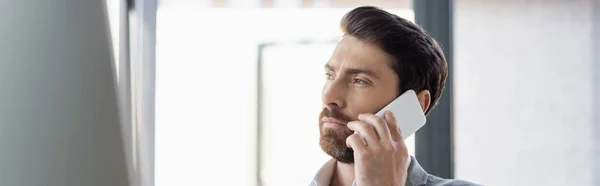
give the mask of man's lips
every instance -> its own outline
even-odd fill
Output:
[[[322,122],[331,124],[342,125],[344,126],[348,123],[346,122],[342,122],[336,119],[328,117],[324,117],[322,120]]]

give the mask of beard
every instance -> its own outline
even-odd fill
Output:
[[[322,150],[333,158],[342,163],[354,163],[353,149],[346,146],[346,138],[347,138],[354,133],[350,129],[346,127],[340,128],[323,128],[324,122],[322,121],[324,117],[327,117],[338,120],[344,123],[351,121],[350,117],[343,114],[339,109],[335,108],[332,109],[324,108],[320,114],[319,118],[320,138],[320,145]]]

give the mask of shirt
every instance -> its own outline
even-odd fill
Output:
[[[443,179],[429,174],[421,167],[414,157],[411,156],[410,162],[409,166],[407,170],[407,178],[405,186],[480,186],[477,184],[471,183],[466,181],[458,180]],[[336,168],[336,159],[331,159],[325,163],[317,173],[309,186],[329,186],[333,175]],[[356,181],[354,181],[352,185],[357,186]]]

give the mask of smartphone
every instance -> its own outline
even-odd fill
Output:
[[[408,90],[391,102],[377,113],[375,115],[382,117],[384,117],[384,113],[388,110],[392,112],[396,118],[396,122],[400,129],[405,140],[406,139],[413,134],[423,126],[425,125],[426,121],[426,117],[419,102],[416,94],[414,90]]]

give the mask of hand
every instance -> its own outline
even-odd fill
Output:
[[[358,116],[358,121],[349,122],[347,126],[352,130],[358,132],[349,136],[346,140],[346,145],[354,150],[354,155],[355,179],[358,186],[404,186],[407,176],[407,172],[409,157],[408,151],[401,133],[397,125],[396,120],[391,112],[387,111],[385,114],[385,119],[371,114],[362,114]]]

